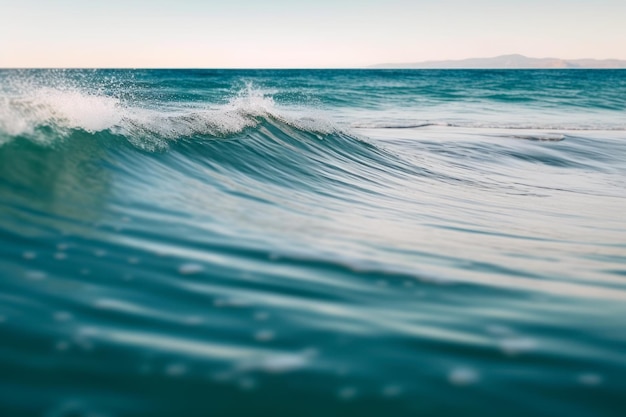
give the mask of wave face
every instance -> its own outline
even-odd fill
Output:
[[[0,83],[0,416],[424,415],[513,415],[618,416],[623,410],[626,340],[626,71],[581,71],[79,70],[1,70]]]

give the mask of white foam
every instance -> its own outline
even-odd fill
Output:
[[[69,129],[80,129],[92,133],[108,129],[122,121],[123,113],[119,100],[112,97],[100,96],[79,91],[68,91],[50,88],[37,88],[16,97],[4,97],[0,99],[0,131],[11,136],[25,136],[36,139],[42,137],[36,133],[39,128],[46,126],[55,128],[58,133],[64,133]]]
[[[89,132],[95,132],[107,129],[114,125],[119,123],[123,116],[121,104],[118,99],[111,97],[90,94],[79,91],[61,91],[49,89],[45,89],[37,92],[36,98],[40,107],[50,112],[49,117],[55,118],[65,126],[71,128],[79,128]]]
[[[65,136],[74,130],[80,130],[91,133],[106,131],[127,137],[133,144],[143,148],[167,146],[167,141],[196,136],[221,137],[238,133],[247,128],[257,126],[261,120],[275,120],[299,129],[319,133],[330,133],[337,130],[332,123],[322,117],[310,117],[316,110],[292,108],[288,110],[278,107],[270,93],[249,85],[231,98],[227,103],[221,105],[189,107],[177,107],[172,103],[164,103],[170,107],[156,107],[152,104],[124,102],[118,98],[74,87],[45,87],[25,85],[9,96],[0,97],[0,145],[6,135],[10,137],[21,136],[44,143],[50,140],[50,136],[43,133],[42,128],[52,128],[57,135]]]

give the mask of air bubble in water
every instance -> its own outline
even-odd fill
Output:
[[[451,384],[459,386],[464,386],[471,385],[477,382],[479,378],[478,374],[474,369],[464,367],[460,367],[452,370],[448,376],[448,379]]]

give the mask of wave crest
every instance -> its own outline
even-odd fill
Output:
[[[304,112],[280,108],[270,94],[251,85],[247,86],[223,105],[205,105],[192,108],[173,105],[168,108],[151,107],[147,104],[139,105],[127,103],[115,97],[75,89],[41,88],[30,89],[17,95],[0,98],[0,143],[6,142],[15,137],[22,137],[42,143],[54,140],[45,130],[51,129],[59,136],[63,137],[77,130],[93,133],[106,131],[125,137],[138,147],[147,148],[167,146],[168,141],[184,138],[201,137],[224,137],[237,134],[248,128],[257,126],[262,120],[275,120],[301,130],[324,134],[328,134],[338,130],[333,123],[321,117],[301,116],[312,112],[310,108]]]

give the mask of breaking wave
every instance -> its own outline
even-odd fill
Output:
[[[624,227],[626,150],[622,115],[596,106],[583,109],[609,121],[598,130],[584,130],[596,121],[571,114],[575,106],[566,106],[546,121],[541,101],[553,100],[556,81],[568,85],[564,102],[585,83],[590,101],[609,100],[622,109],[624,96],[610,73],[547,73],[531,81],[528,73],[297,71],[95,71],[14,73],[0,70],[0,391],[0,416],[111,416],[302,415],[414,416],[426,413],[483,416],[502,409],[513,417],[615,415],[623,402],[626,296]],[[474,99],[492,90],[527,95],[542,92],[536,100],[499,101],[500,116]]]
[[[319,134],[329,134],[340,130],[334,123],[301,110],[281,109],[267,92],[249,85],[221,105],[196,105],[192,108],[174,103],[166,108],[157,108],[146,105],[142,106],[125,101],[120,98],[73,89],[38,88],[19,95],[0,98],[0,144],[18,136],[41,143],[48,143],[56,137],[66,137],[74,131],[82,131],[93,134],[100,132],[106,132],[125,137],[134,144],[146,149],[166,147],[169,141],[185,138],[217,138],[235,135],[264,121],[271,120],[294,128]]]

